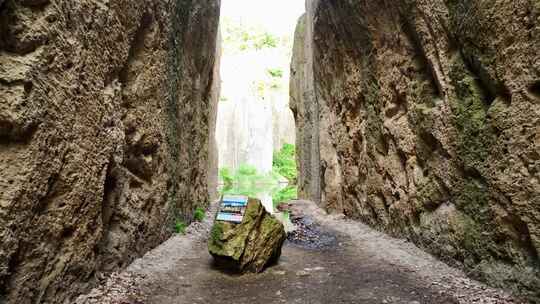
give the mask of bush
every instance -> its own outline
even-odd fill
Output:
[[[265,193],[271,194],[274,206],[282,202],[297,198],[297,188],[296,186],[297,172],[295,156],[295,146],[291,144],[285,144],[280,151],[274,153],[273,158],[273,168],[271,174],[260,174],[254,166],[244,164],[240,165],[234,174],[229,168],[220,168],[220,177],[223,182],[224,186],[220,193],[227,194],[243,195],[252,197],[256,197],[260,194]],[[283,189],[279,182],[284,176],[288,181],[289,185]]]
[[[228,168],[221,168],[220,173],[221,179],[223,180],[224,186],[221,192],[223,194],[231,194],[244,195],[254,197],[259,193],[268,191],[268,189],[277,186],[277,179],[271,174],[259,174],[254,166],[243,164],[242,163],[234,174],[230,174],[231,170]]]
[[[222,180],[225,186],[225,188],[229,188],[232,187],[234,178],[232,176],[230,168],[225,167],[220,169],[219,172],[220,179]]]
[[[290,185],[278,191],[272,195],[272,199],[273,201],[274,207],[281,203],[292,199],[296,199],[297,197],[297,188],[298,187]]]
[[[200,222],[204,220],[206,215],[204,209],[200,207],[197,207],[194,212],[194,218],[195,220]]]
[[[175,233],[180,234],[185,234],[185,231],[187,227],[186,223],[182,220],[178,219],[175,222],[174,229]]]
[[[237,177],[246,176],[256,176],[257,174],[257,169],[253,166],[245,164],[241,164],[238,169],[236,175]]]
[[[297,176],[297,171],[295,155],[296,155],[295,145],[289,144],[285,144],[279,152],[274,152],[273,159],[273,171],[278,174],[282,176],[288,180],[290,184],[296,184]]]

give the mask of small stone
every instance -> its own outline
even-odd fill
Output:
[[[304,270],[300,270],[302,271],[298,271],[297,270],[296,275],[302,277],[309,276],[310,274],[310,273]]]

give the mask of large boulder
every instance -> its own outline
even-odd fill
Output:
[[[263,271],[265,267],[273,263],[277,262],[281,254],[281,249],[286,237],[285,229],[282,223],[273,216],[267,212],[259,200],[250,198],[243,218],[240,224],[216,220],[210,234],[208,245],[209,252],[214,258],[218,266],[242,272],[259,272]]]

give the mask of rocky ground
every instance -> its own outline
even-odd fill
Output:
[[[185,303],[389,303],[523,303],[500,290],[493,289],[467,278],[462,272],[449,267],[405,241],[391,238],[357,222],[326,214],[312,203],[305,201],[295,201],[293,205],[293,222],[300,228],[289,235],[280,262],[259,275],[238,275],[217,270],[214,266],[206,248],[206,238],[209,232],[215,210],[215,203],[203,222],[191,224],[185,235],[178,235],[136,261],[123,272],[114,274],[103,281],[101,285],[88,294],[79,298],[76,304],[111,303],[118,304]]]

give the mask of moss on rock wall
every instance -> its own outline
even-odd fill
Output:
[[[540,32],[537,1],[479,0],[418,1],[417,0],[344,2],[316,1],[308,6],[306,29],[312,28],[311,35],[302,36],[304,48],[303,58],[313,57],[315,99],[319,107],[325,109],[318,118],[328,126],[325,130],[305,129],[299,132],[328,133],[330,149],[319,149],[324,176],[335,178],[320,183],[322,193],[333,192],[332,200],[320,202],[331,211],[344,213],[394,235],[406,237],[450,263],[462,267],[474,276],[538,300],[540,232],[540,107],[537,85],[540,78],[539,60]],[[298,109],[311,103],[313,99],[297,99]],[[301,172],[300,180],[316,180],[308,172]],[[322,160],[335,159],[338,165],[328,166]]]

